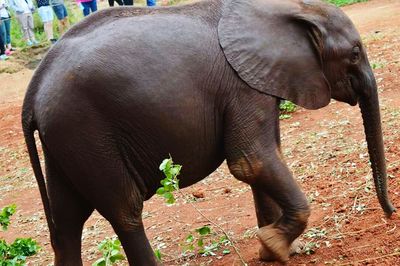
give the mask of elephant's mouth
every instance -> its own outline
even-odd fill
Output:
[[[348,77],[343,79],[336,82],[335,87],[338,92],[337,95],[333,95],[333,98],[339,101],[341,101],[347,103],[352,106],[358,105],[357,104],[359,99],[359,95],[356,92],[356,84],[353,82],[351,77]]]

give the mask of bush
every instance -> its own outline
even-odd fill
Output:
[[[17,238],[12,244],[8,244],[4,239],[0,239],[0,266],[16,266],[25,265],[27,257],[34,255],[40,250],[40,248],[36,241],[29,238]],[[16,209],[16,205],[10,205],[3,208],[0,213],[0,224],[3,230],[7,230],[10,223],[10,217],[15,213]]]

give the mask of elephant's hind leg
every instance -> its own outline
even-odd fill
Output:
[[[51,235],[51,241],[55,254],[55,266],[68,265],[82,265],[81,252],[81,240],[83,225],[93,211],[93,207],[76,191],[53,161],[46,156],[46,169],[48,194],[49,196],[51,212],[55,227],[55,235]]]
[[[103,216],[109,221],[118,237],[121,242],[130,265],[141,265],[148,266],[157,265],[153,251],[146,236],[144,227],[142,221],[143,197],[142,193],[134,180],[138,178],[135,173],[132,173],[131,168],[128,170],[123,160],[116,158],[112,165],[108,162],[98,162],[96,169],[93,169],[93,182],[91,182],[92,187],[96,192],[96,196],[92,195],[91,200],[96,209]]]

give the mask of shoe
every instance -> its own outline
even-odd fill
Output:
[[[33,44],[31,40],[28,40],[26,43],[27,46],[32,46]]]
[[[57,39],[53,38],[55,39],[50,39],[51,44],[54,45],[57,41]]]
[[[6,55],[9,56],[13,54],[13,52],[9,49],[8,48],[5,52]]]
[[[9,59],[9,57],[7,55],[3,54],[4,55],[0,55],[0,61],[4,61]]]

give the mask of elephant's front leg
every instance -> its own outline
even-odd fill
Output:
[[[251,185],[255,196],[257,212],[260,228],[257,234],[265,250],[275,259],[283,262],[288,260],[292,242],[305,230],[310,212],[307,199],[285,164],[280,151],[278,109],[278,101],[271,97],[261,98],[255,94],[255,100],[243,98],[239,99],[251,103],[236,112],[234,108],[226,115],[226,136],[225,143],[227,160],[230,171],[238,179]],[[279,212],[273,202],[279,206],[282,214],[278,218]]]
[[[261,228],[274,223],[277,222],[282,215],[281,209],[278,205],[266,192],[259,188],[255,186],[251,186],[253,194],[254,201],[258,224],[258,227]],[[261,244],[259,251],[259,256],[262,260],[269,261],[273,261],[277,259],[271,252],[262,245]],[[292,255],[300,253],[303,246],[303,244],[299,239],[295,239],[291,244],[289,253]]]
[[[292,242],[303,232],[306,227],[308,218],[310,213],[306,197],[300,189],[298,185],[285,165],[279,158],[279,156],[271,155],[263,155],[264,158],[255,154],[251,155],[247,154],[245,160],[232,161],[228,161],[229,167],[233,175],[237,178],[245,182],[250,184],[258,190],[262,191],[272,198],[282,210],[282,215],[275,221],[271,224],[262,226],[257,233],[258,236],[261,241],[264,251],[260,254],[263,259],[269,259],[274,258],[283,262],[287,261],[290,255]],[[259,220],[263,223],[268,221],[267,216],[271,206],[258,197],[255,199],[257,203]],[[262,206],[267,206],[267,210],[260,210]]]

